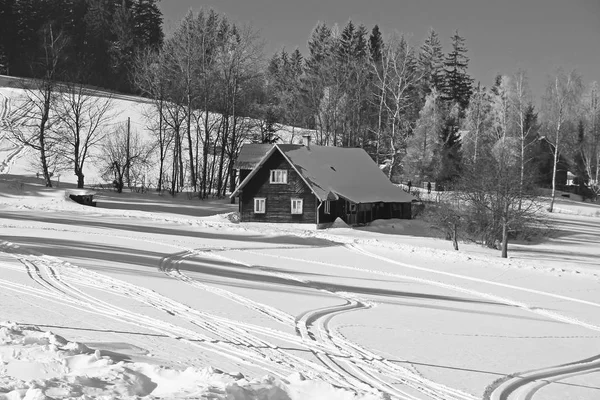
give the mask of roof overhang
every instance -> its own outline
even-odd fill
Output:
[[[274,145],[261,159],[257,165],[252,170],[229,197],[232,198],[238,196],[240,192],[243,188],[251,179],[257,172],[270,156],[274,153],[276,149],[276,145]]]
[[[312,186],[305,178],[287,156],[278,146],[277,144],[274,144],[272,148],[265,154],[256,166],[252,170],[244,180],[229,197],[231,198],[235,197],[239,195],[243,188],[252,178],[264,164],[275,151],[279,151],[279,152],[284,158],[292,168],[310,189],[313,194],[320,200],[324,200],[317,194]]]

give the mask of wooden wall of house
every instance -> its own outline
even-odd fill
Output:
[[[292,223],[316,223],[316,209],[318,202],[315,196],[303,180],[294,170],[279,152],[275,151],[271,157],[267,160],[242,190],[240,197],[240,214],[242,222],[269,222]],[[270,171],[274,169],[288,170],[287,184],[270,184]],[[266,198],[266,214],[254,214],[254,199],[258,197]],[[303,213],[298,215],[291,214],[291,198],[303,198]]]
[[[240,169],[239,172],[239,179],[238,184],[241,184],[248,175],[250,174],[251,170],[245,169]]]
[[[343,217],[343,200],[336,201],[330,201],[330,213],[328,214],[325,213],[325,203],[319,209],[319,224],[330,223],[334,222],[337,217]],[[319,204],[317,201],[317,206]]]

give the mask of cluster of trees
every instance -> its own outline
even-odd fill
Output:
[[[157,5],[158,0],[1,0],[0,5],[0,74],[24,77],[37,77],[44,74],[44,68],[40,61],[45,58],[46,44],[50,36],[60,37],[62,41],[60,79],[69,81],[76,80],[101,87],[122,91],[133,91],[133,87],[130,73],[133,67],[134,56],[140,49],[161,47],[163,39],[162,15]]]
[[[534,109],[525,71],[520,70],[511,76],[499,75],[491,89],[476,87],[464,114],[462,122],[460,157],[460,172],[453,182],[457,190],[453,196],[448,195],[436,218],[443,222],[449,236],[454,236],[456,248],[456,232],[460,231],[471,238],[487,245],[501,248],[503,257],[507,256],[508,237],[524,232],[539,222],[542,206],[537,192],[540,186],[550,186],[552,190],[549,211],[553,211],[559,172],[567,179],[567,169],[573,172],[577,186],[587,189],[579,193],[595,195],[586,186],[591,183],[597,194],[600,150],[598,88],[595,82],[586,89],[581,76],[575,71],[566,72],[559,68],[548,80],[540,114]]]
[[[201,199],[209,195],[223,196],[235,183],[233,166],[242,143],[251,138],[252,133],[258,131],[263,133],[263,137],[274,130],[272,122],[263,106],[265,80],[262,59],[263,54],[261,41],[255,30],[248,26],[239,26],[231,22],[224,16],[210,10],[197,13],[189,12],[159,50],[141,53],[137,58],[134,79],[137,89],[153,100],[153,108],[148,114],[148,122],[156,143],[159,168],[157,189],[167,188],[173,194],[184,189],[199,193]],[[258,115],[258,119],[247,118]]]
[[[20,135],[20,140],[39,151],[41,168],[47,178],[48,163],[68,163],[83,185],[83,164],[94,146],[100,146],[107,177],[114,177],[120,190],[149,165],[151,154],[157,164],[156,187],[175,193],[185,190],[197,193],[202,199],[210,195],[224,196],[235,184],[234,163],[243,142],[274,143],[279,123],[313,130],[316,144],[364,148],[393,180],[431,181],[458,189],[474,215],[481,219],[472,226],[487,227],[480,240],[489,244],[504,240],[536,209],[532,188],[541,185],[551,186],[553,200],[559,173],[569,167],[581,185],[597,185],[600,168],[600,96],[597,83],[586,88],[578,72],[557,70],[548,80],[546,92],[537,111],[525,70],[499,76],[487,87],[475,82],[468,74],[469,58],[465,39],[456,31],[450,38],[450,50],[445,54],[439,35],[431,29],[422,44],[414,47],[402,33],[383,34],[377,25],[370,30],[350,21],[342,28],[319,23],[309,37],[307,54],[282,49],[265,62],[261,38],[251,26],[241,26],[212,10],[188,13],[169,37],[163,39],[161,17],[155,0],[61,0],[61,13],[54,12],[56,2],[5,0],[0,9],[0,63],[6,72],[38,78],[28,90],[29,102],[22,109],[36,125],[34,134]],[[88,83],[137,92],[150,99],[146,128],[154,136],[148,144],[123,125],[109,127],[110,105],[85,101],[87,113],[74,111],[90,93],[84,89]],[[455,225],[460,219],[453,213],[443,218]],[[82,127],[88,127],[88,139],[82,140]],[[73,116],[88,115],[86,124]],[[114,132],[104,138],[107,129]]]
[[[337,146],[362,147],[379,163],[386,163],[389,178],[399,174],[409,175],[416,173],[407,164],[409,153],[422,149],[417,158],[429,158],[427,167],[421,160],[421,172],[439,179],[457,152],[458,130],[472,92],[472,81],[467,72],[469,59],[466,54],[465,39],[456,32],[451,38],[452,50],[444,55],[441,42],[436,32],[431,30],[423,44],[417,49],[412,46],[403,34],[395,33],[385,38],[377,25],[369,33],[363,25],[357,27],[350,21],[341,29],[318,23],[308,42],[308,56],[304,60],[297,49],[290,55],[284,50],[272,57],[267,67],[267,101],[272,114],[286,124],[303,126],[316,130],[316,143]],[[425,137],[418,141],[414,139],[419,128]],[[431,114],[435,126],[427,126]]]

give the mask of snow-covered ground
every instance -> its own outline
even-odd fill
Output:
[[[237,207],[224,200],[200,201],[149,194],[97,191],[98,208],[84,207],[64,198],[65,183],[51,190],[24,168],[24,159],[8,141],[0,142],[0,229],[0,393],[0,399],[127,398],[294,399],[550,399],[600,399],[600,221],[599,206],[561,198],[553,215],[558,227],[546,240],[511,245],[508,260],[499,259],[499,252],[464,243],[456,253],[449,242],[438,239],[423,221],[379,221],[368,227],[353,229],[341,225],[321,231],[305,225],[239,224],[234,218]]]

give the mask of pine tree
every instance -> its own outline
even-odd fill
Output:
[[[447,101],[459,104],[463,111],[468,105],[472,90],[472,80],[467,73],[469,59],[466,55],[467,49],[465,46],[465,39],[459,35],[457,30],[452,37],[452,49],[446,57],[444,64],[444,73],[445,75],[443,92],[443,99]]]
[[[442,91],[444,84],[444,57],[442,45],[436,32],[431,28],[428,35],[420,49],[418,60],[418,65],[423,77],[421,87],[422,96],[424,97],[430,93],[434,89],[438,92]]]
[[[383,43],[383,38],[380,30],[378,26],[379,25],[375,25],[372,30],[369,39],[369,51],[372,62],[380,62],[382,57]]]
[[[14,53],[14,43],[15,39],[14,32],[14,19],[13,12],[15,0],[0,0],[0,74],[10,74],[10,67],[13,51]]]
[[[162,29],[162,24],[163,20],[162,13],[158,7],[157,0],[135,0],[131,8],[133,17],[133,32],[136,39],[136,45],[140,48],[146,47],[157,48],[162,45],[164,37]]]

